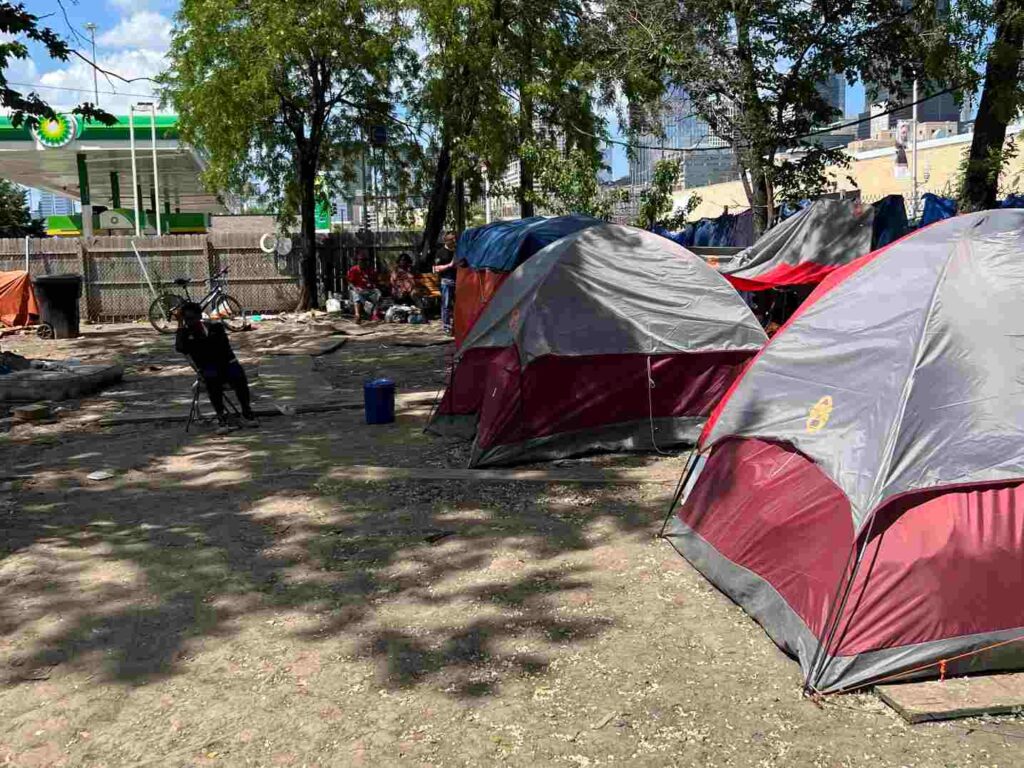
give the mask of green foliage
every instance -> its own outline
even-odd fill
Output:
[[[655,165],[651,184],[640,193],[638,212],[634,221],[634,225],[649,230],[658,225],[670,230],[678,230],[685,224],[687,219],[701,203],[701,198],[693,193],[687,198],[685,206],[681,209],[676,210],[673,192],[679,181],[681,170],[680,159],[661,159]]]
[[[26,204],[24,190],[13,182],[5,179],[0,179],[0,237],[6,238],[31,236],[40,237],[45,235],[45,230],[42,221],[32,219],[30,210]]]
[[[783,0],[686,0],[625,0],[608,5],[608,25],[602,43],[608,63],[604,84],[606,101],[621,92],[631,101],[629,120],[634,133],[650,130],[661,108],[660,101],[667,87],[685,91],[695,113],[705,120],[715,133],[736,149],[759,230],[765,227],[775,187],[790,189],[820,187],[827,182],[821,171],[838,156],[820,145],[801,141],[808,134],[840,117],[818,86],[835,73],[852,83],[859,77],[899,94],[915,76],[929,83],[925,65],[933,39],[920,33],[936,26],[935,8],[928,3],[908,5],[895,0],[846,0],[838,4],[819,0],[799,4]],[[799,160],[779,153],[800,147]]]
[[[45,49],[50,58],[63,62],[68,60],[73,51],[64,40],[52,30],[39,24],[40,18],[27,11],[22,3],[0,2],[0,95],[0,106],[10,113],[12,122],[16,126],[24,124],[35,126],[40,117],[54,117],[53,109],[35,93],[23,94],[9,86],[6,74],[12,60],[26,60],[30,55],[25,41],[37,42]],[[72,110],[74,114],[109,125],[116,122],[116,118],[87,101]]]
[[[234,191],[249,188],[254,181],[274,208],[287,218],[303,208],[303,184],[314,184],[319,173],[350,172],[362,152],[363,137],[371,124],[390,121],[394,73],[405,64],[407,31],[396,9],[375,2],[303,0],[184,0],[178,13],[169,55],[170,67],[161,78],[164,98],[178,110],[183,137],[207,155],[206,181],[211,188]]]
[[[616,202],[624,200],[624,191],[602,189],[598,179],[600,164],[591,154],[575,146],[564,154],[555,146],[541,146],[531,143],[522,149],[522,155],[537,168],[537,183],[532,199],[544,212],[555,215],[582,214],[606,220],[610,219]]]

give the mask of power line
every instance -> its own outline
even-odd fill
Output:
[[[88,92],[94,90],[89,88],[74,88],[63,86],[55,86],[36,83],[28,83],[8,81],[8,84],[21,87],[37,89],[45,89],[70,92]],[[98,92],[105,95],[126,96],[144,98],[154,98],[154,94],[145,94],[114,91],[100,91]]]

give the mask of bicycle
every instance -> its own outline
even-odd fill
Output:
[[[210,290],[198,303],[202,309],[204,316],[216,320],[221,320],[229,331],[243,331],[248,325],[246,314],[239,301],[225,292],[221,280],[228,273],[228,267],[224,267],[210,278]],[[182,304],[193,300],[187,287],[193,282],[188,278],[177,278],[172,283],[184,290],[184,295],[168,291],[158,295],[150,305],[148,315],[151,324],[157,332],[164,334],[174,333],[177,327],[178,312]]]

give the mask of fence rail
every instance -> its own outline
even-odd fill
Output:
[[[297,237],[289,255],[267,254],[260,247],[261,232],[213,232],[206,234],[132,238],[119,236],[67,239],[56,238],[0,239],[0,271],[27,270],[32,276],[64,274],[83,275],[83,290],[79,308],[83,318],[104,322],[145,317],[153,297],[150,282],[156,291],[172,287],[173,280],[185,276],[193,281],[190,291],[199,298],[212,275],[227,266],[227,291],[253,312],[276,312],[294,309],[299,297],[298,277],[301,242]],[[360,249],[373,254],[381,268],[390,269],[401,252],[415,254],[419,233],[397,231],[376,234],[369,242],[352,233],[335,233],[318,237],[317,254],[321,289],[325,292],[344,292],[346,272]]]

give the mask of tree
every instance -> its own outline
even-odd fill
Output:
[[[208,186],[222,190],[240,190],[255,180],[286,222],[298,216],[302,245],[300,260],[300,309],[318,305],[315,233],[316,188],[318,176],[354,163],[365,147],[370,126],[394,120],[392,87],[407,58],[407,30],[396,7],[374,0],[184,0],[176,17],[167,71],[161,78],[163,94],[178,110],[183,138],[205,153],[209,161],[204,176]]]
[[[1014,0],[996,0],[990,14],[984,4],[971,7],[976,21],[993,29],[991,42],[984,53],[985,65],[984,84],[975,122],[971,146],[964,167],[959,203],[961,210],[968,211],[994,208],[997,199],[999,176],[1006,162],[1015,152],[1015,148],[1006,146],[1007,125],[1019,114],[1024,103],[1024,90],[1020,75],[1024,42],[1024,7]]]
[[[45,230],[41,221],[32,219],[30,210],[25,200],[25,191],[13,182],[5,179],[0,179],[0,237],[7,238],[31,236],[40,237],[45,235]]]
[[[0,2],[0,32],[3,36],[0,42],[0,106],[10,113],[13,126],[18,126],[24,123],[34,126],[40,118],[55,116],[51,107],[34,92],[24,94],[10,87],[6,74],[12,60],[26,60],[30,56],[25,40],[39,43],[51,58],[63,62],[75,53],[62,38],[49,28],[41,25],[39,17],[27,11],[22,3]],[[109,125],[116,122],[116,118],[87,101],[74,108],[73,113],[90,120],[95,120]]]
[[[416,101],[422,119],[438,127],[432,154],[436,158],[424,244],[433,243],[445,218],[450,193],[458,180],[465,184],[469,198],[481,195],[484,173],[496,181],[513,162],[519,162],[519,185],[515,192],[522,216],[532,216],[537,199],[535,188],[539,147],[548,145],[557,134],[569,154],[574,148],[593,156],[592,163],[600,162],[596,149],[604,131],[591,93],[599,66],[587,53],[592,36],[588,31],[595,17],[581,0],[415,0],[417,30],[427,43],[422,93]]]
[[[611,218],[615,203],[624,199],[623,194],[603,189],[598,181],[599,161],[595,163],[593,155],[575,147],[565,154],[554,146],[544,146],[530,145],[521,152],[537,170],[536,183],[537,187],[532,193],[533,202],[540,205],[546,212],[556,215],[583,214],[606,220]]]
[[[925,24],[935,25],[934,5],[929,12],[926,3],[905,4],[896,0],[811,0],[803,4],[779,0],[627,0],[608,5],[608,26],[602,42],[610,65],[605,80],[606,97],[620,88],[631,101],[630,123],[635,133],[650,128],[666,88],[676,88],[686,93],[696,114],[736,151],[747,196],[754,213],[756,232],[763,232],[772,220],[780,187],[819,187],[829,184],[825,169],[845,161],[841,150],[825,148],[807,135],[841,117],[819,88],[830,77],[838,74],[852,83],[857,76],[899,94],[915,76],[924,79],[925,47],[920,34]]]
[[[641,192],[635,226],[650,230],[657,226],[672,230],[680,229],[685,223],[688,216],[700,205],[701,199],[695,194],[690,195],[683,209],[676,211],[673,192],[681,174],[680,160],[676,159],[663,159],[656,162],[650,186]]]

